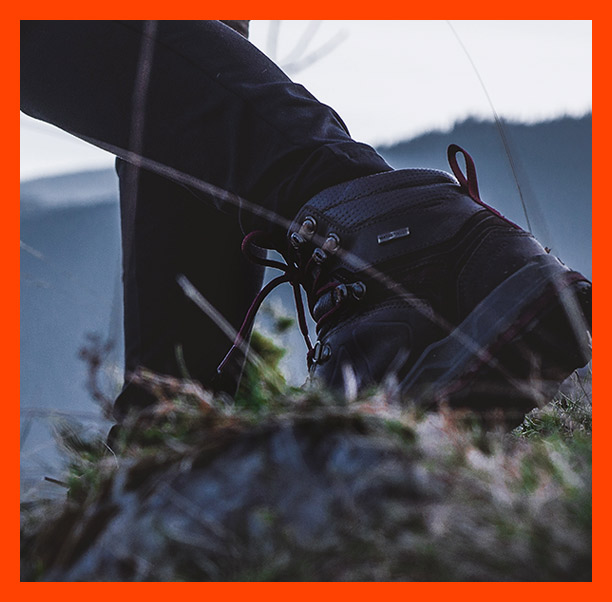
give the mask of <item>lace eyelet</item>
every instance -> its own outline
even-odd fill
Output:
[[[315,262],[320,265],[326,261],[327,259],[327,254],[320,248],[316,248],[313,253],[312,257]]]
[[[303,239],[307,241],[311,239],[316,232],[317,224],[316,220],[313,217],[309,216],[304,219],[299,230],[299,234]]]
[[[350,285],[352,295],[357,301],[361,300],[365,296],[366,292],[366,287],[364,283],[360,281],[358,281]]]
[[[295,232],[291,234],[290,238],[290,242],[294,249],[297,250],[306,242],[304,238],[299,234],[299,233]]]
[[[340,247],[340,238],[334,233],[330,233],[327,238],[322,247],[324,251],[330,254],[335,254]]]
[[[333,289],[332,296],[333,300],[336,305],[342,302],[348,295],[348,289],[345,284],[341,284]]]
[[[331,348],[329,344],[322,344],[321,341],[317,341],[313,349],[312,358],[312,365],[319,365],[327,361],[331,356]]]

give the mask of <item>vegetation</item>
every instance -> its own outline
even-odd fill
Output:
[[[149,414],[136,416],[112,436],[111,449],[104,440],[84,441],[77,425],[64,424],[59,431],[60,439],[70,458],[65,479],[67,502],[46,502],[22,508],[22,578],[28,580],[47,579],[47,569],[57,561],[62,540],[107,493],[120,469],[129,464],[131,487],[136,487],[152,473],[190,457],[209,462],[222,456],[229,443],[253,432],[262,437],[280,423],[315,425],[319,442],[329,433],[350,432],[373,441],[383,441],[412,462],[413,471],[429,488],[426,499],[408,511],[405,503],[387,488],[383,513],[365,521],[354,517],[345,525],[334,525],[335,536],[314,545],[291,536],[278,522],[274,508],[254,506],[249,520],[258,525],[261,540],[253,542],[252,533],[242,549],[232,540],[235,552],[230,562],[218,562],[215,567],[173,566],[171,558],[158,580],[287,580],[361,580],[482,581],[591,580],[591,400],[584,382],[577,383],[570,394],[559,394],[551,404],[530,413],[519,427],[510,432],[501,425],[485,428],[478,418],[444,409],[426,413],[389,391],[379,390],[363,395],[349,405],[318,389],[295,390],[284,386],[276,365],[282,354],[268,339],[256,334],[254,345],[268,367],[264,372],[250,367],[236,399],[213,395],[192,384],[142,374],[142,379],[160,393],[160,403]],[[78,556],[81,544],[73,545],[70,554]]]

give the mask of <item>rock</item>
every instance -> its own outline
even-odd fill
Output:
[[[97,500],[74,513],[67,536],[43,578],[47,581],[112,581],[241,580],[260,579],[263,573],[278,578],[334,580],[385,578],[384,548],[403,536],[401,526],[419,524],[429,503],[441,497],[442,484],[417,466],[407,446],[396,439],[372,434],[361,419],[329,417],[322,421],[314,418],[283,420],[236,435],[214,450],[206,449],[171,461],[142,460],[122,466],[107,484]]]

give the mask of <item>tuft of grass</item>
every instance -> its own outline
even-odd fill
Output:
[[[271,399],[278,397],[286,388],[285,379],[279,368],[279,363],[285,354],[284,350],[279,347],[269,338],[255,330],[251,336],[250,347],[262,360],[266,368],[262,370],[253,363],[248,362],[245,368],[235,400],[238,406],[252,411],[262,411],[268,407]]]
[[[519,436],[528,438],[538,436],[557,435],[564,438],[572,438],[591,435],[592,429],[592,407],[590,398],[586,393],[575,392],[572,396],[560,392],[551,403],[541,408],[536,408],[526,416],[523,422],[514,432]]]

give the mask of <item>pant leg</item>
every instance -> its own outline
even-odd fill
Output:
[[[136,163],[141,156],[143,165],[197,189],[201,180],[237,195],[254,204],[290,220],[302,204],[319,191],[334,184],[390,169],[371,147],[352,141],[338,114],[312,97],[303,87],[290,81],[275,64],[229,27],[217,21],[140,22],[130,21],[22,21],[21,66],[21,105],[24,112],[54,124]],[[256,219],[243,207],[239,215],[245,230],[270,226],[267,220]],[[231,199],[215,198],[216,207],[236,214]]]
[[[208,386],[213,383],[233,394],[237,386],[244,358],[238,354],[232,368],[225,371],[223,384],[215,376],[215,368],[230,342],[216,322],[187,299],[177,282],[178,275],[185,275],[232,326],[237,330],[250,301],[261,286],[263,269],[248,262],[239,251],[242,235],[235,220],[200,202],[182,186],[162,177],[118,159],[117,168],[120,182],[123,264],[125,376],[122,391],[114,405],[114,415],[120,422],[129,412],[155,402],[155,396],[133,377],[141,367],[162,374],[196,379]],[[248,38],[248,21],[224,21],[233,29]]]
[[[209,387],[216,374],[216,368],[232,343],[218,325],[187,297],[177,282],[177,276],[183,274],[237,331],[252,300],[261,286],[263,270],[247,261],[240,251],[242,234],[235,219],[194,197],[188,190],[167,179],[118,160],[122,221],[125,364],[125,386],[115,405],[115,416],[120,420],[129,410],[148,405],[155,399],[146,390],[132,382],[132,375],[141,366],[160,374],[182,377],[185,373]],[[239,358],[227,375],[223,385],[232,393],[237,382],[242,362]]]

